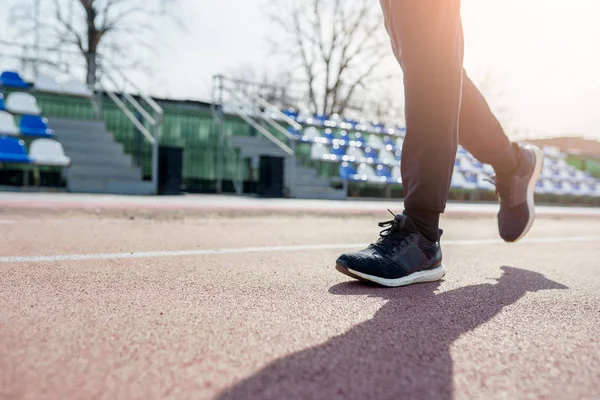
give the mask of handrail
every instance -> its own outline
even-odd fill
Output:
[[[296,130],[300,130],[302,129],[302,125],[301,125],[284,113],[277,107],[271,104],[265,100],[258,96],[253,96],[254,100],[256,101],[264,107],[276,111],[277,114],[281,117]]]
[[[128,102],[132,104],[135,109],[152,125],[156,124],[156,120],[139,104],[131,94],[127,93],[124,94],[124,95],[128,101]]]
[[[280,140],[273,135],[267,130],[263,127],[242,113],[241,111],[237,110],[236,113],[239,116],[246,122],[252,126],[288,154],[293,155],[295,151]],[[268,119],[263,117],[268,122],[289,139],[293,140],[294,138],[290,133],[277,124],[275,124],[279,127],[274,126]],[[238,98],[238,101],[241,97],[239,94],[228,88],[223,88],[228,92]]]
[[[153,145],[156,143],[156,139],[152,135],[139,121],[114,92],[104,89],[106,93],[135,126],[139,129],[147,140]]]
[[[285,144],[280,140],[273,135],[267,130],[262,126],[258,124],[250,118],[236,108],[236,115],[237,115],[254,128],[270,140],[279,147],[290,156],[294,156],[294,150]]]

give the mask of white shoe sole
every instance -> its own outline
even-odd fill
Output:
[[[527,204],[529,212],[529,218],[526,226],[523,232],[516,240],[512,241],[513,243],[517,242],[527,235],[531,228],[535,220],[535,205],[534,198],[536,185],[542,170],[543,164],[544,155],[541,149],[535,146],[529,146],[534,152],[536,157],[534,171],[529,182],[527,192]]]
[[[338,271],[346,275],[362,281],[366,281],[387,287],[399,287],[419,283],[433,282],[438,281],[446,275],[445,267],[441,264],[434,269],[417,272],[405,277],[394,279],[387,279],[363,273],[345,267],[338,264],[336,268]]]

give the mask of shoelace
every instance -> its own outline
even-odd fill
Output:
[[[514,202],[514,186],[515,188],[514,180],[514,176],[504,177],[499,180],[496,175],[493,175],[489,178],[484,178],[484,180],[493,184],[496,188],[496,194],[501,200],[510,204]]]
[[[406,233],[400,236],[391,234],[398,233],[402,233],[402,228],[404,227],[405,219],[395,214],[390,210],[388,208],[388,212],[394,216],[394,219],[387,221],[378,223],[378,227],[385,228],[380,233],[380,238],[376,243],[385,247],[390,247],[394,245],[397,245],[398,241],[402,241],[410,234]]]

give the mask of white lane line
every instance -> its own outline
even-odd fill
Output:
[[[143,252],[92,254],[79,254],[46,256],[0,257],[0,263],[10,263],[19,262],[32,263],[66,261],[103,260],[148,258],[193,256],[250,253],[263,253],[267,252],[328,250],[362,248],[365,244],[336,244],[256,247],[194,250],[174,251],[155,251]],[[515,245],[542,243],[561,243],[600,242],[600,236],[585,236],[577,237],[532,238],[521,241]],[[467,245],[471,246],[495,244],[505,244],[503,240],[493,239],[475,239],[473,240],[452,240],[442,241],[442,246],[462,246]],[[506,246],[514,246],[514,244],[506,244]]]

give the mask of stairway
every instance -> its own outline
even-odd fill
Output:
[[[140,168],[133,166],[131,156],[124,154],[122,145],[114,140],[112,134],[107,131],[103,121],[93,120],[76,120],[61,118],[50,118],[49,123],[50,127],[56,131],[56,138],[62,145],[67,156],[71,158],[72,164],[65,172],[67,191],[81,193],[97,193],[139,195],[149,195],[154,193],[154,188],[151,182],[143,181]]]
[[[329,179],[319,177],[317,171],[313,168],[307,167],[293,157],[290,156],[275,144],[269,140],[261,136],[252,137],[250,136],[234,136],[231,137],[231,143],[233,147],[239,149],[242,158],[251,158],[265,156],[281,157],[285,159],[284,186],[290,190],[290,197],[302,199],[318,199],[339,200],[346,199],[346,194],[345,190],[332,188]]]

